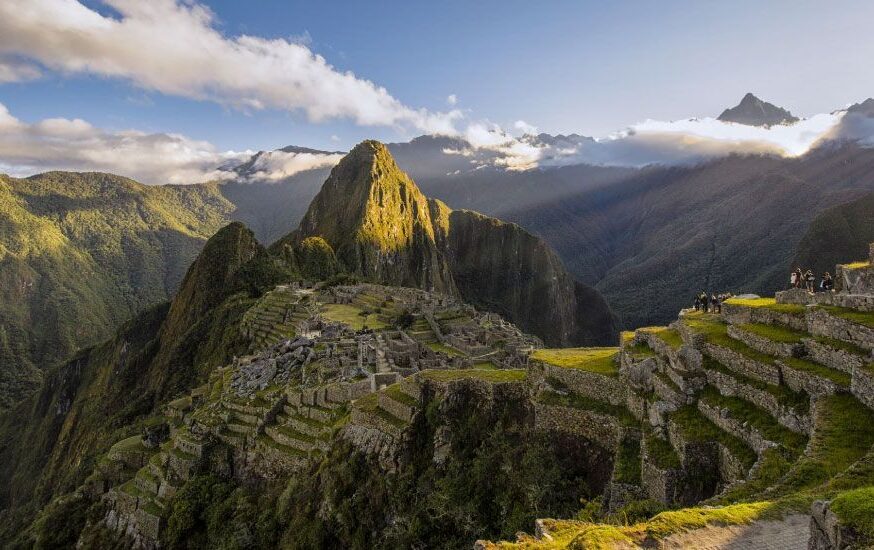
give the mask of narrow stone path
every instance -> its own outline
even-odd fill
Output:
[[[751,524],[721,527],[709,527],[668,537],[662,541],[661,549],[729,550],[806,550],[808,546],[810,516],[801,514],[793,514],[780,521],[758,521]]]

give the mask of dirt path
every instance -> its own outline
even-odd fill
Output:
[[[788,516],[781,521],[758,521],[748,525],[721,527],[710,527],[668,537],[663,542],[662,548],[669,549],[724,550],[807,550],[810,516],[798,514]]]

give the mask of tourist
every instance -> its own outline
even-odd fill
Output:
[[[714,294],[711,297],[711,306],[713,313],[721,313],[721,302],[718,296]]]
[[[696,312],[700,310],[702,304],[701,301],[700,295],[696,295],[694,301],[694,309]]]
[[[792,271],[790,274],[790,281],[789,288],[796,288],[797,286],[797,271]]]
[[[706,313],[709,311],[709,298],[707,293],[703,291],[702,290],[701,297],[703,308],[703,312]]]
[[[796,268],[795,275],[795,285],[794,283],[795,288],[803,288],[804,284],[804,274],[800,266]]]
[[[833,291],[834,287],[834,282],[830,273],[826,272],[823,276],[822,281],[820,286],[823,291],[828,292]]]
[[[814,289],[815,277],[813,271],[809,269],[804,273],[804,278],[808,292],[812,294],[814,293]]]

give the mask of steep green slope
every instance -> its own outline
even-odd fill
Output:
[[[138,434],[156,405],[204,380],[207,372],[245,351],[248,344],[240,335],[239,324],[245,311],[267,287],[272,288],[282,277],[252,234],[242,224],[234,223],[215,233],[189,269],[174,302],[150,308],[124,325],[111,340],[79,352],[71,361],[49,370],[38,392],[0,415],[0,522],[3,526],[0,539],[11,540],[20,527],[53,497],[76,489],[93,469],[99,456],[120,439]]]
[[[785,266],[787,272],[798,266],[813,269],[817,276],[827,271],[832,272],[835,265],[851,262],[855,259],[868,257],[868,244],[874,240],[874,194],[867,194],[859,199],[827,209],[814,218],[798,244],[791,262]]]
[[[207,237],[224,224],[235,207],[220,195],[216,185],[148,187],[122,177],[105,174],[51,172],[22,180],[0,176],[0,409],[9,406],[15,399],[35,389],[42,370],[51,367],[82,346],[90,345],[105,337],[112,328],[148,306],[165,300],[177,287],[185,271]]]
[[[448,292],[454,291],[451,274],[437,249],[428,201],[408,176],[400,170],[384,145],[374,141],[365,141],[354,148],[335,168],[310,206],[300,225],[297,239],[316,236],[324,238],[336,252],[339,259],[349,270],[365,277],[393,285],[411,286]]]

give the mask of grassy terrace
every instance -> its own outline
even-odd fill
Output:
[[[328,320],[343,323],[348,325],[354,330],[360,330],[365,327],[372,329],[383,329],[388,326],[378,319],[378,314],[372,312],[367,315],[362,315],[363,309],[354,305],[346,304],[323,304],[322,317]]]
[[[436,352],[442,353],[451,357],[460,356],[466,355],[465,354],[453,347],[437,342],[427,343],[427,345],[429,348]]]
[[[749,402],[737,397],[722,396],[713,386],[708,386],[700,393],[700,399],[707,404],[729,410],[731,418],[744,424],[748,424],[755,428],[762,436],[771,441],[780,444],[796,456],[800,454],[807,442],[807,437],[791,431],[779,424],[768,412]]]
[[[411,407],[416,407],[419,405],[416,399],[408,395],[402,391],[399,384],[394,384],[389,386],[383,390],[385,394],[395,401],[402,403]]]
[[[819,337],[813,337],[814,340],[821,344],[835,349],[840,350],[865,358],[869,356],[869,352],[860,347],[848,342],[836,339],[821,336]]]
[[[711,442],[718,442],[722,444],[748,468],[754,464],[757,458],[756,453],[741,440],[721,429],[701,414],[695,405],[686,405],[670,415],[670,419],[678,425],[684,437],[689,441],[702,443]]]
[[[794,314],[803,314],[805,310],[805,306],[798,304],[778,304],[775,298],[757,298],[751,299],[731,298],[725,301],[726,304],[744,306],[754,308],[766,308],[776,312]]]
[[[631,356],[634,360],[641,360],[645,359],[649,357],[653,357],[657,354],[649,346],[643,343],[640,343],[633,346],[624,348],[624,351]]]
[[[678,349],[684,344],[678,331],[665,327],[645,327],[637,330],[639,331],[655,335],[674,349]]]
[[[656,436],[652,433],[647,433],[646,438],[647,455],[650,461],[662,470],[673,469],[678,469],[682,466],[679,457],[669,442]]]
[[[816,498],[826,498],[837,489],[849,489],[874,482],[874,464],[859,475],[842,478],[842,474],[857,462],[871,452],[874,441],[874,412],[863,405],[851,395],[841,394],[820,398],[817,408],[816,428],[807,453],[792,467],[788,475],[778,484],[775,493],[786,496],[789,503],[805,509]]]
[[[285,454],[303,457],[307,456],[307,453],[299,449],[281,444],[277,442],[265,435],[259,435],[257,438],[257,442],[261,444],[272,448]]]
[[[440,382],[446,382],[464,379],[476,379],[494,383],[507,382],[513,382],[525,380],[527,374],[525,370],[519,369],[466,369],[444,370],[429,370],[421,371],[421,375],[428,379]]]
[[[537,400],[543,404],[555,406],[561,406],[585,410],[614,417],[620,424],[630,427],[635,427],[640,424],[637,420],[626,407],[613,405],[609,403],[572,393],[565,394],[565,395],[552,391],[542,391],[537,397]]]
[[[713,525],[722,526],[748,524],[767,514],[772,507],[772,502],[757,502],[710,508],[696,507],[662,512],[647,521],[626,525],[617,525],[576,520],[544,520],[544,525],[553,540],[539,540],[528,539],[513,543],[509,542],[499,543],[498,547],[507,550],[556,550],[568,548],[595,550],[613,548],[643,547],[645,541],[664,539],[672,534],[685,532]]]
[[[688,316],[682,321],[688,328],[697,333],[704,335],[709,343],[731,350],[754,360],[767,364],[773,364],[774,357],[760,352],[735,339],[731,338],[727,333],[727,325],[717,318],[700,316]]]
[[[641,444],[640,439],[632,437],[627,437],[622,440],[617,457],[616,476],[616,481],[622,483],[639,484],[641,480]]]
[[[852,526],[868,537],[874,538],[874,485],[845,492],[839,495],[832,501],[831,510],[840,518],[842,522]]]
[[[619,347],[595,347],[593,348],[566,348],[538,349],[531,354],[531,358],[553,366],[583,370],[606,376],[618,376],[618,364],[616,360],[619,351]]]
[[[803,392],[794,392],[789,386],[768,384],[759,380],[745,376],[729,369],[711,358],[705,356],[703,360],[703,366],[705,370],[712,370],[733,378],[739,382],[770,394],[775,397],[780,404],[784,406],[789,407],[800,413],[805,413],[809,410],[810,400],[809,396]]]
[[[836,306],[823,306],[816,306],[834,316],[851,322],[860,325],[870,328],[874,328],[874,312],[864,312]]]
[[[807,333],[794,330],[782,326],[763,324],[746,324],[738,326],[745,331],[769,340],[780,343],[793,344],[801,343],[802,338],[808,337]]]
[[[851,376],[845,372],[827,367],[807,360],[796,358],[789,358],[779,360],[792,369],[809,373],[829,380],[840,386],[849,387],[851,383]]]

